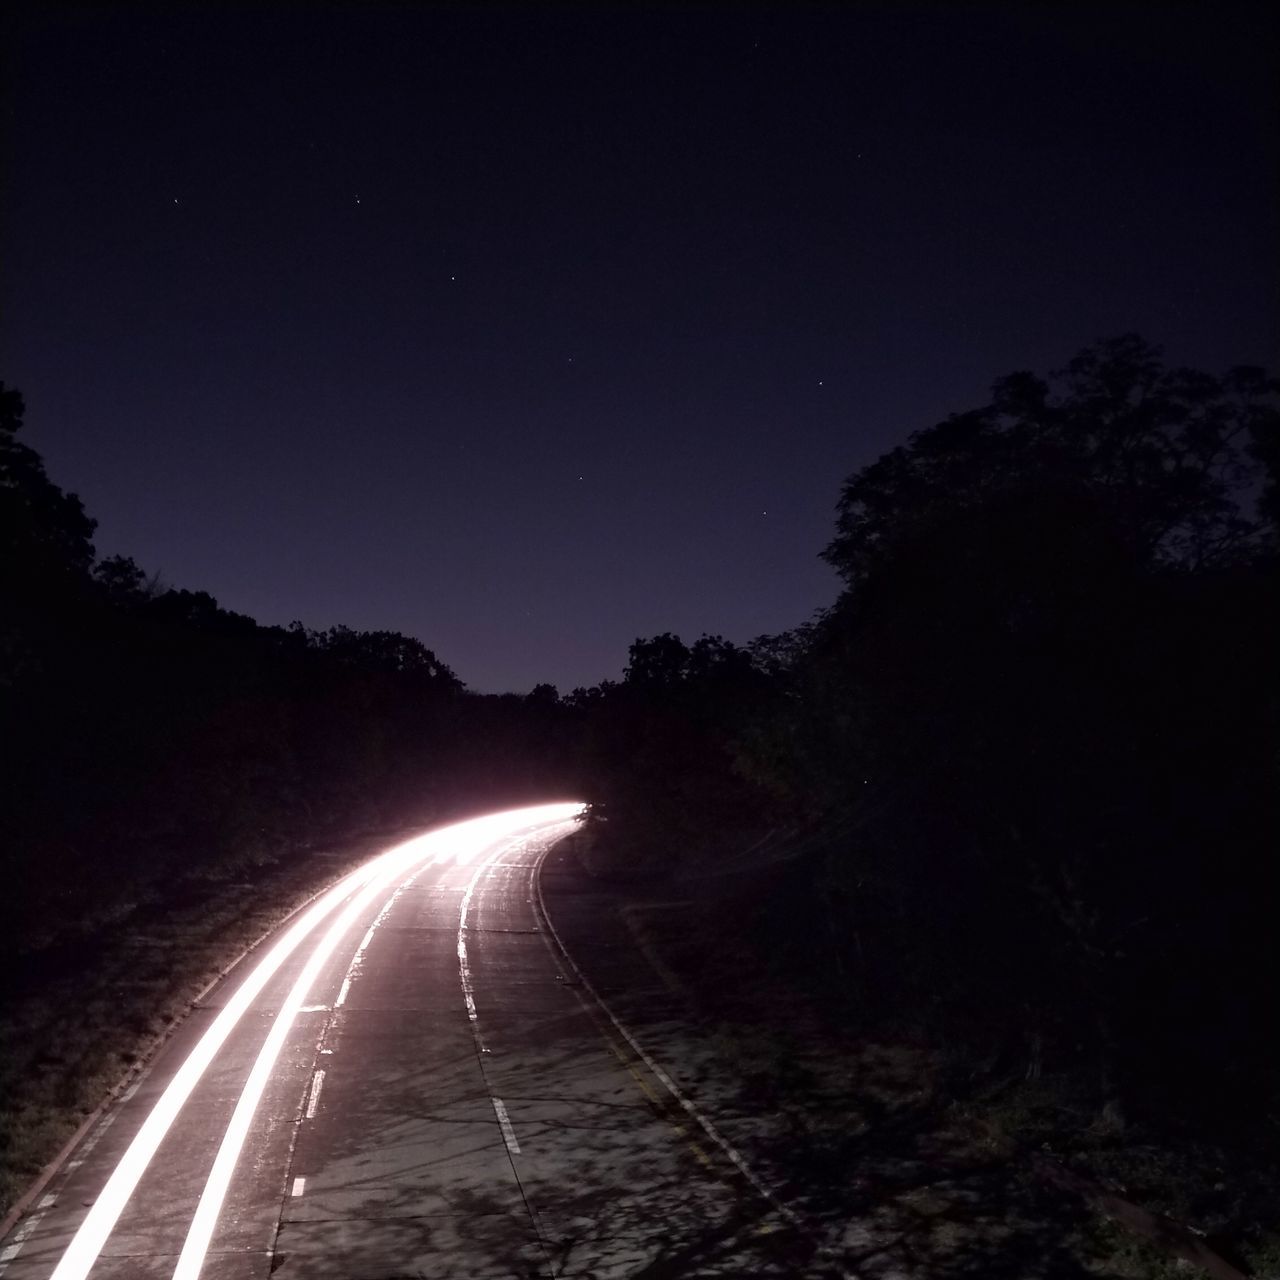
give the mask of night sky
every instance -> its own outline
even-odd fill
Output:
[[[1090,340],[1136,329],[1178,361],[1217,371],[1232,363],[1277,363],[1275,32],[1258,6],[623,8],[361,6],[32,7],[6,33],[1,377],[27,396],[27,440],[99,521],[97,545],[264,622],[396,629],[419,637],[479,691],[588,684],[619,674],[633,638],[669,630],[741,640],[793,626],[833,600],[838,582],[821,561],[842,479],[914,430],[981,401],[994,377],[1018,368],[1054,369]]]

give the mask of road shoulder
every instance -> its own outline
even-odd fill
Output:
[[[552,922],[591,983],[690,1099],[712,1119],[757,1172],[811,1227],[842,1266],[863,1276],[1162,1276],[1186,1267],[1165,1241],[1144,1238],[1114,1216],[1089,1186],[1123,1206],[1114,1186],[1071,1185],[1044,1175],[1065,1163],[1049,1138],[1030,1154],[1012,1132],[1027,1120],[1006,1111],[1052,1104],[1052,1094],[1034,1080],[984,1105],[961,1099],[944,1054],[904,1039],[865,1038],[769,966],[742,939],[753,923],[753,906],[771,891],[767,875],[622,884],[595,875],[578,836],[553,848],[542,868],[542,889]]]

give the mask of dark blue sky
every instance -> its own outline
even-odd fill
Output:
[[[421,637],[475,689],[587,684],[618,673],[637,634],[718,632],[738,641],[799,623],[835,597],[836,579],[820,562],[842,478],[918,428],[980,401],[993,378],[1018,367],[1055,368],[1091,339],[1135,329],[1194,366],[1274,362],[1278,333],[1274,35],[1261,6],[620,8],[359,6],[33,7],[8,35],[0,375],[28,397],[27,440],[99,521],[98,545],[265,621],[396,629]]]

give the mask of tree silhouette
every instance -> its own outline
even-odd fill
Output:
[[[21,395],[0,385],[0,843],[11,889],[0,901],[0,952],[28,955],[106,933],[141,902],[174,894],[207,892],[210,884],[355,833],[425,821],[447,813],[574,790],[565,731],[570,711],[553,696],[507,700],[467,694],[455,673],[423,642],[396,632],[268,627],[222,606],[208,591],[164,587],[126,555],[94,560],[93,523],[78,501],[51,482],[37,453],[16,438],[24,415]]]
[[[969,1037],[1031,1042],[1051,1055],[1088,1057],[1112,1103],[1149,1077],[1175,1089],[1157,1063],[1173,1051],[1179,1022],[1166,1016],[1172,996],[1188,1019],[1214,1024],[1222,1039],[1183,1047],[1181,1107],[1260,1095],[1244,1064],[1261,1061],[1253,1011],[1263,1006],[1275,965],[1260,958],[1272,862],[1267,852],[1268,800],[1277,757],[1275,651],[1280,639],[1272,581],[1278,383],[1256,368],[1218,376],[1165,367],[1156,349],[1129,335],[1090,347],[1047,380],[1022,372],[996,382],[991,402],[924,430],[846,480],[835,537],[824,553],[847,583],[839,601],[814,625],[781,676],[791,692],[742,740],[747,766],[802,818],[853,833],[830,840],[812,886],[845,916],[843,971],[860,974],[859,991]],[[1220,1077],[1225,1042],[1241,1086],[1224,1090]]]
[[[1021,371],[996,382],[989,405],[959,414],[921,432],[845,482],[838,508],[837,535],[823,554],[852,587],[862,583],[885,557],[958,512],[988,507],[1018,492],[1038,501],[1050,496],[1091,506],[1115,528],[1131,556],[1144,563],[1194,569],[1237,563],[1255,553],[1270,532],[1246,507],[1263,482],[1262,465],[1274,465],[1280,383],[1254,368],[1239,367],[1220,377],[1163,365],[1159,350],[1132,334],[1086,348],[1048,381]]]
[[[22,394],[0,382],[0,579],[6,589],[45,590],[86,575],[94,559],[93,534],[97,523],[86,515],[78,496],[65,493],[48,478],[40,456],[16,437],[23,426],[24,406]]]

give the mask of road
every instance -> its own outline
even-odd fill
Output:
[[[434,1277],[585,1277],[798,1274],[799,1225],[609,1010],[561,948],[541,905],[536,870],[547,849],[572,829],[575,805],[508,812],[441,830],[381,856],[294,917],[201,1000],[138,1083],[90,1131],[0,1250],[2,1280],[196,1280]]]

